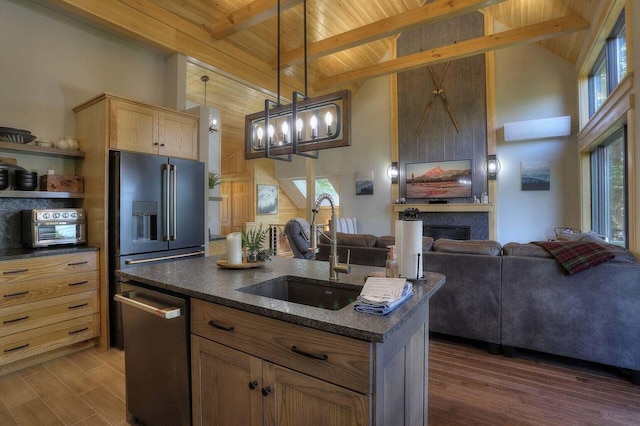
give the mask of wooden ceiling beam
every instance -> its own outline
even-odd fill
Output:
[[[220,40],[232,34],[257,24],[265,20],[277,15],[277,0],[257,0],[247,5],[236,10],[214,25],[211,34],[216,40]],[[281,11],[283,11],[300,4],[303,0],[281,0]]]
[[[343,33],[325,39],[308,45],[307,50],[308,59],[329,55],[337,52],[385,38],[416,27],[422,25],[443,21],[457,16],[500,3],[507,0],[436,0],[422,6]],[[303,48],[300,48],[281,53],[281,66],[284,67],[296,64],[302,61],[304,53]],[[276,63],[272,63],[273,68],[277,67]]]
[[[313,86],[315,90],[320,91],[352,82],[418,68],[434,64],[467,57],[491,51],[521,44],[535,42],[574,32],[589,29],[589,23],[576,15],[568,16],[490,35],[459,42],[449,45],[436,48],[354,70],[344,73],[319,79]]]

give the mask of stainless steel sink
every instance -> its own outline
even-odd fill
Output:
[[[361,291],[362,287],[327,281],[315,280],[303,277],[287,276],[283,276],[278,278],[238,289],[238,291],[250,294],[316,307],[331,310],[338,310],[354,302]]]

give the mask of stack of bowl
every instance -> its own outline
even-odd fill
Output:
[[[37,172],[26,171],[20,170],[15,170],[15,190],[31,191],[35,190],[37,186],[38,182]]]

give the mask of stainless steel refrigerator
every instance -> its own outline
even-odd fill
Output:
[[[204,163],[196,161],[156,155],[111,150],[109,161],[110,167],[109,194],[110,332],[112,345],[123,349],[122,316],[120,305],[114,302],[113,296],[121,292],[120,284],[116,279],[114,271],[138,265],[171,261],[204,255],[205,230],[204,205]]]

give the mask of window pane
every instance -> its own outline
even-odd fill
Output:
[[[616,85],[626,76],[627,72],[627,62],[626,41],[626,37],[623,35],[616,39],[613,45],[615,49],[617,59],[616,68]]]
[[[601,61],[594,70],[593,80],[594,96],[594,112],[597,111],[606,99],[608,94],[607,87],[607,82],[606,61]]]
[[[333,198],[335,206],[339,206],[339,195],[331,183],[328,178],[317,178],[316,181],[315,190],[316,196],[317,196],[323,193],[327,193]],[[297,179],[293,181],[293,182],[297,188],[302,194],[305,198],[307,197],[306,188],[306,180],[302,179]],[[321,204],[321,206],[330,206],[329,202],[325,200]]]
[[[605,192],[605,209],[603,217],[605,221],[605,234],[609,239],[609,241],[615,244],[625,245],[626,225],[626,195],[625,172],[625,151],[624,136],[622,135],[606,146],[605,155],[606,160],[605,165],[606,169]]]

